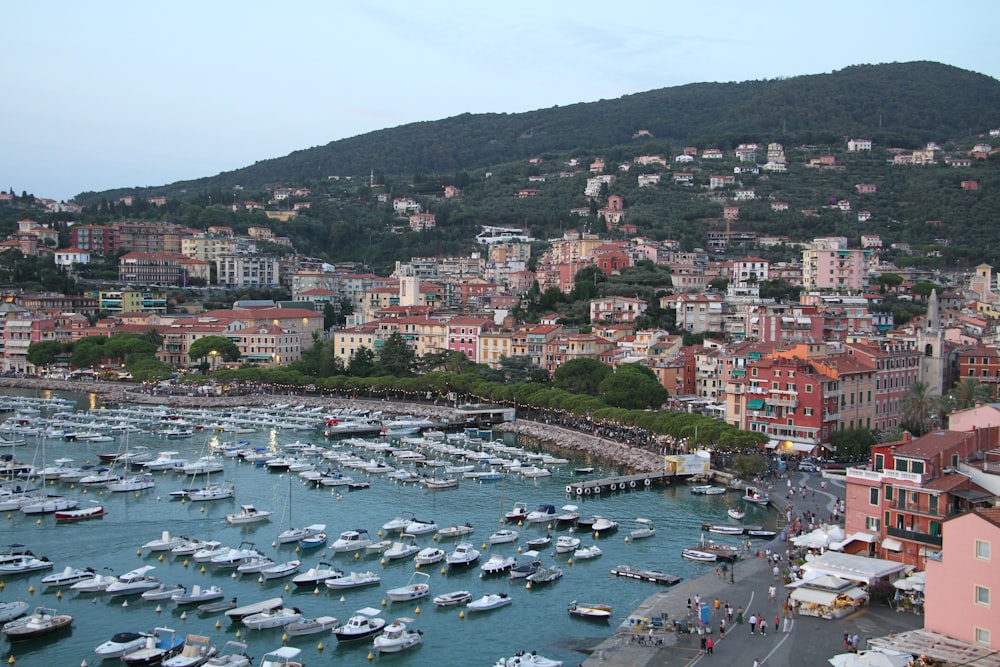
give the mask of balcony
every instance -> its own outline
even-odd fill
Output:
[[[839,390],[829,390],[825,391],[823,395],[824,399],[839,398],[843,395],[843,391],[838,389]]]
[[[765,399],[766,403],[773,406],[779,406],[783,407],[794,408],[798,406],[798,401],[794,398],[789,398],[771,395]]]
[[[824,421],[839,421],[841,417],[840,412],[834,412],[824,411],[824,416],[823,414]]]
[[[942,547],[942,536],[923,533],[895,528],[887,527],[887,534],[890,536],[910,541]]]

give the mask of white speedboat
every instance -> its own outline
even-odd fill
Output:
[[[542,523],[552,521],[558,517],[554,505],[548,504],[541,504],[534,510],[528,513],[525,519],[526,522],[531,523]]]
[[[729,508],[727,511],[728,516],[733,519],[738,521],[745,519],[745,513],[743,510],[736,508]]]
[[[252,658],[246,654],[247,649],[247,645],[243,643],[234,641],[228,641],[222,652],[214,657],[210,658],[205,664],[208,667],[252,667]]]
[[[195,562],[210,562],[214,557],[228,552],[231,548],[215,540],[210,540],[203,543],[201,548],[194,552],[191,556]]]
[[[384,533],[399,532],[404,532],[408,524],[414,520],[412,514],[408,513],[401,516],[396,517],[387,522],[382,525],[382,529]]]
[[[557,524],[561,525],[574,524],[579,518],[579,508],[577,505],[567,504],[562,507],[557,515],[556,520]]]
[[[189,634],[185,639],[183,647],[179,653],[161,662],[162,667],[199,667],[205,663],[219,651],[212,645],[209,637],[202,635]]]
[[[142,599],[149,601],[170,600],[174,595],[183,593],[187,590],[185,586],[181,584],[168,584],[162,583],[155,588],[145,591],[141,595]]]
[[[202,488],[193,490],[187,493],[187,500],[194,502],[213,501],[231,498],[235,495],[235,485],[230,482],[222,484],[209,484]]]
[[[484,563],[480,567],[481,571],[483,575],[491,575],[504,573],[516,565],[516,558],[509,556],[505,556],[498,554],[494,554]]]
[[[182,591],[176,593],[169,598],[179,606],[195,604],[201,604],[223,598],[224,594],[222,589],[215,585],[203,589],[198,585],[194,585],[190,592]]]
[[[445,528],[439,529],[438,534],[439,539],[446,539],[460,537],[471,534],[474,530],[473,526],[468,523],[461,525],[454,524]]]
[[[351,641],[366,638],[381,632],[386,624],[386,620],[378,616],[381,610],[371,607],[367,607],[356,611],[354,615],[350,617],[346,623],[333,629],[333,633],[339,641]]]
[[[206,547],[210,541],[199,539],[192,539],[184,542],[170,549],[171,556],[191,556],[198,551]]]
[[[634,523],[634,527],[630,532],[630,538],[634,540],[647,538],[655,536],[655,529],[651,520],[643,518],[637,518]]]
[[[108,484],[107,487],[110,492],[134,492],[149,489],[155,487],[155,480],[151,474],[140,474],[138,475],[131,475],[120,480]]]
[[[479,560],[481,554],[479,550],[475,549],[471,543],[459,543],[456,547],[446,558],[449,568],[453,567],[457,568],[471,566]]]
[[[413,520],[408,523],[403,532],[413,535],[421,535],[436,532],[438,531],[438,526],[436,522],[432,521],[426,521],[414,518]]]
[[[481,612],[496,609],[511,604],[512,600],[506,593],[498,593],[496,594],[488,594],[484,595],[480,598],[471,601],[466,604],[467,609],[471,612]]]
[[[595,558],[601,556],[603,552],[597,545],[592,545],[585,547],[581,547],[574,551],[573,556],[574,560],[582,560]]]
[[[125,654],[133,651],[145,646],[147,637],[152,637],[151,633],[133,632],[121,632],[116,634],[109,640],[101,644],[93,650],[100,660],[119,658]]]
[[[746,486],[743,498],[744,501],[755,505],[766,506],[770,502],[766,492],[756,487]]]
[[[161,583],[159,579],[149,573],[156,569],[154,566],[142,566],[118,576],[116,580],[107,586],[105,592],[112,596],[117,596],[139,594],[148,590],[157,588]]]
[[[293,575],[298,572],[301,564],[301,560],[292,560],[281,563],[274,564],[259,571],[261,576],[264,580],[270,580],[282,578]]]
[[[0,623],[5,623],[21,617],[28,613],[29,607],[28,602],[21,600],[16,600],[11,602],[0,602]]]
[[[299,620],[302,616],[301,611],[296,608],[283,607],[273,610],[260,612],[247,616],[242,619],[242,623],[248,628],[254,630],[259,630],[283,627],[295,622]]]
[[[513,529],[500,528],[489,536],[488,541],[490,544],[494,545],[506,543],[511,543],[515,541],[519,538],[519,532]]]
[[[541,565],[541,560],[536,559],[514,566],[510,571],[510,579],[516,579],[525,578],[536,572]]]
[[[418,645],[422,642],[422,632],[409,629],[403,621],[411,622],[411,619],[399,619],[386,626],[381,634],[375,637],[373,644],[375,653],[397,653]]]
[[[318,566],[310,568],[306,571],[293,577],[292,583],[299,587],[305,588],[318,586],[322,584],[327,580],[341,577],[345,574],[340,570],[334,567],[330,563],[321,562]]]
[[[332,543],[331,547],[333,551],[337,553],[357,551],[363,549],[371,543],[367,530],[363,529],[345,531],[340,534],[339,538]]]
[[[299,659],[302,652],[301,649],[288,646],[283,646],[264,655],[261,660],[260,667],[305,667],[305,663]]]
[[[574,601],[569,604],[568,613],[573,616],[595,620],[609,620],[613,608],[608,605],[599,603],[579,603]]]
[[[66,567],[63,571],[46,576],[42,578],[41,583],[49,587],[70,586],[81,581],[92,578],[94,574],[94,570],[89,568],[85,569]]]
[[[171,536],[169,531],[163,531],[160,538],[155,540],[150,541],[142,545],[142,549],[146,549],[152,552],[165,551],[169,551],[188,542],[188,538],[181,536]]]
[[[414,558],[415,565],[428,565],[438,563],[445,559],[446,555],[442,549],[435,547],[427,547],[419,551]]]
[[[236,621],[248,616],[265,611],[272,611],[282,607],[284,600],[280,597],[274,597],[246,605],[229,609],[225,612],[228,617]]]
[[[526,503],[521,502],[516,502],[513,507],[514,508],[503,516],[508,523],[517,523],[526,519],[528,512]]]
[[[563,662],[546,658],[533,651],[529,653],[522,651],[509,658],[501,658],[495,663],[494,667],[562,667]]]
[[[90,579],[86,579],[76,583],[71,586],[71,590],[77,591],[81,593],[97,593],[105,591],[108,586],[117,580],[116,576],[110,575],[94,574]]]
[[[270,519],[272,512],[268,510],[258,510],[253,504],[243,504],[239,513],[227,514],[226,519],[227,523],[235,525],[239,525],[266,521]]]
[[[392,602],[401,602],[410,601],[426,597],[430,594],[430,575],[420,572],[413,572],[407,584],[401,587],[390,589],[387,591],[387,595]]]
[[[390,545],[383,553],[385,559],[390,561],[408,557],[419,552],[420,548],[417,544],[412,534],[402,533],[400,537],[399,541],[393,542]]]
[[[326,528],[326,524],[313,524],[302,528],[291,528],[279,534],[277,540],[281,544],[286,544],[299,541],[305,538],[324,532]]]
[[[380,584],[381,580],[378,574],[371,571],[361,572],[352,571],[340,577],[332,578],[325,580],[324,584],[327,588],[336,590],[374,585]]]
[[[264,569],[272,566],[276,564],[274,560],[267,557],[262,556],[243,560],[237,567],[237,573],[241,575],[244,574],[258,574]]]
[[[591,529],[594,533],[601,534],[614,532],[618,530],[618,522],[602,517],[597,517],[592,525]]]
[[[79,503],[77,499],[58,496],[42,496],[34,499],[20,506],[20,511],[24,514],[47,514],[71,510],[77,508]]]
[[[132,666],[161,664],[163,660],[170,658],[180,652],[183,646],[184,642],[181,638],[177,637],[175,631],[169,628],[159,627],[154,630],[154,635],[147,638],[144,646],[124,654],[121,659],[123,664]]]
[[[263,557],[262,553],[256,549],[252,543],[244,542],[236,549],[230,549],[228,552],[219,554],[211,559],[211,564],[220,568],[235,568],[250,559]]]
[[[717,555],[710,552],[692,548],[687,548],[682,550],[682,557],[686,559],[701,562],[715,562],[717,559]]]
[[[550,583],[563,576],[563,571],[558,567],[554,565],[540,567],[532,574],[528,575],[527,581],[533,585],[540,584]]]
[[[579,548],[581,542],[580,538],[572,536],[559,536],[556,541],[555,549],[556,553],[567,553],[572,552]]]
[[[465,603],[472,600],[472,596],[470,592],[465,590],[459,590],[436,596],[433,599],[433,603],[438,607],[452,606]]]
[[[25,554],[9,559],[5,559],[0,566],[0,574],[5,574],[10,575],[28,573],[42,570],[51,569],[54,567],[53,563],[46,558],[37,558],[31,555]]]
[[[336,617],[330,616],[320,616],[313,618],[301,618],[297,621],[286,626],[284,632],[289,636],[300,636],[312,634],[325,633],[330,631],[339,625],[339,621]]]
[[[72,615],[60,613],[53,609],[45,607],[37,607],[31,615],[10,621],[3,625],[2,632],[12,642],[33,639],[71,628],[73,619]]]
[[[531,539],[527,541],[527,546],[531,549],[536,550],[544,548],[551,544],[552,540],[550,533],[544,536],[540,537]]]

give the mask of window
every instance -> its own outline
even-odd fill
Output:
[[[870,488],[870,496],[869,503],[872,505],[879,505],[879,488]]]
[[[888,502],[893,500],[893,493],[894,487],[890,486],[886,486],[885,489],[885,498]]]
[[[990,590],[988,587],[976,585],[975,588],[975,602],[977,605],[988,606],[990,605]]]
[[[983,540],[976,540],[975,547],[975,556],[977,559],[989,561],[991,556],[991,543]]]
[[[982,644],[988,646],[990,645],[990,632],[988,629],[980,628],[976,628],[975,633],[975,637],[976,643]]]
[[[878,518],[872,517],[866,517],[866,530],[872,531],[876,531],[880,530],[880,522]]]
[[[874,470],[881,472],[884,467],[884,454],[876,454],[874,464]]]
[[[917,474],[924,474],[924,461],[912,461],[910,472]]]

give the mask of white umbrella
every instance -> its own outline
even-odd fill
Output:
[[[857,653],[846,653],[833,656],[829,661],[834,667],[906,667],[909,662],[909,656],[888,654],[878,651],[861,651]]]

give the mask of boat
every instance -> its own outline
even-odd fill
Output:
[[[366,607],[356,611],[346,623],[333,629],[333,633],[339,641],[351,641],[366,638],[381,632],[386,624],[386,620],[378,616],[381,610],[370,607]]]
[[[477,562],[481,555],[480,551],[475,549],[471,543],[459,543],[453,551],[447,555],[446,560],[449,567],[467,567]]]
[[[583,476],[591,474],[595,471],[594,467],[588,466],[583,467],[578,467],[573,469],[573,474],[577,476]]]
[[[505,521],[509,523],[517,523],[522,521],[527,517],[528,512],[526,503],[520,502],[515,502],[512,510],[504,514]]]
[[[149,574],[156,567],[147,565],[135,569],[118,576],[116,580],[110,584],[105,588],[105,592],[112,596],[133,595],[137,595],[141,593],[158,587],[161,583],[159,579]]]
[[[131,475],[120,480],[108,483],[107,488],[110,492],[134,492],[149,489],[155,487],[155,480],[151,474],[145,473],[137,475]]]
[[[96,593],[105,591],[108,586],[118,579],[112,575],[104,575],[95,573],[92,578],[83,580],[72,585],[70,589],[82,593]]]
[[[301,618],[293,623],[285,626],[284,632],[289,636],[299,636],[322,633],[326,633],[339,625],[339,619],[332,616],[320,616],[312,618]]]
[[[537,654],[535,651],[528,653],[522,651],[509,658],[501,658],[495,663],[494,667],[562,667],[563,662],[546,658]]]
[[[204,488],[188,491],[186,498],[190,501],[194,502],[213,501],[231,498],[235,495],[235,485],[231,482],[220,485],[214,483],[208,484]]]
[[[237,598],[234,597],[228,600],[222,600],[215,602],[198,605],[197,610],[203,614],[208,615],[225,612],[236,608],[237,604]]]
[[[711,540],[705,541],[703,540],[699,546],[693,547],[693,549],[703,551],[709,553],[714,554],[718,560],[725,560],[730,561],[735,560],[739,557],[740,551],[738,547],[720,544]]]
[[[382,633],[375,637],[373,644],[375,654],[388,653],[398,653],[422,643],[422,631],[409,630],[404,621],[412,623],[412,619],[398,619],[385,627]]]
[[[163,667],[199,667],[204,664],[219,651],[212,645],[209,637],[202,635],[189,634],[185,639],[182,649],[178,654],[167,659],[161,663]]]
[[[745,527],[741,525],[719,524],[710,524],[707,530],[712,533],[726,535],[743,535],[745,531]]]
[[[78,507],[79,501],[74,498],[68,498],[61,496],[42,496],[21,505],[19,510],[24,514],[47,514],[74,509]]]
[[[394,602],[400,602],[416,600],[428,596],[430,592],[430,575],[420,572],[413,572],[407,584],[401,587],[390,589],[387,591],[387,595],[390,600]]]
[[[159,627],[154,630],[153,636],[147,637],[145,645],[122,656],[121,661],[126,665],[134,666],[149,665],[157,665],[180,652],[185,642],[176,636],[175,631],[169,628]]]
[[[299,609],[292,607],[281,607],[273,610],[262,611],[257,613],[246,616],[242,619],[242,623],[248,628],[254,630],[262,630],[283,627],[292,623],[300,619],[302,614]]]
[[[61,614],[50,607],[38,606],[31,615],[7,622],[2,628],[2,632],[12,642],[32,639],[70,628],[74,618],[68,614]]]
[[[315,549],[321,547],[327,543],[328,536],[326,532],[322,531],[304,537],[299,541],[300,549],[305,550]]]
[[[602,517],[597,517],[591,527],[591,531],[598,534],[602,534],[616,532],[619,526],[618,522]]]
[[[420,548],[415,541],[414,536],[407,533],[401,533],[399,541],[391,542],[389,547],[383,552],[384,558],[389,561],[406,558],[419,552]]]
[[[693,486],[689,489],[692,494],[707,495],[719,495],[726,492],[726,488],[712,485],[696,485],[698,486]]]
[[[574,601],[569,604],[568,613],[572,616],[594,620],[599,620],[604,621],[609,619],[612,611],[612,607],[606,604],[594,603],[579,603]]]
[[[409,523],[414,520],[412,513],[407,513],[403,515],[396,517],[382,525],[382,531],[386,533],[399,532],[404,532]]]
[[[332,578],[325,580],[324,584],[327,588],[336,590],[341,589],[353,588],[380,584],[381,580],[379,575],[371,571],[361,572],[352,571],[340,577]]]
[[[168,584],[162,583],[157,587],[143,592],[140,597],[145,600],[149,601],[170,600],[174,595],[186,592],[186,586],[179,584]]]
[[[653,537],[655,534],[655,529],[651,520],[643,518],[637,518],[634,522],[635,527],[630,532],[630,537],[632,540]]]
[[[310,568],[306,571],[293,577],[292,583],[299,587],[305,588],[317,586],[323,584],[326,580],[345,576],[342,571],[333,567],[330,563],[322,562],[315,567]]]
[[[102,660],[122,657],[125,654],[145,646],[147,638],[153,636],[149,633],[137,632],[121,632],[113,635],[111,639],[97,646],[94,650],[95,655]]]
[[[727,511],[728,516],[732,519],[739,521],[745,519],[745,512],[738,508],[729,508]]]
[[[479,612],[493,610],[511,604],[513,600],[505,593],[498,593],[494,594],[486,594],[479,598],[471,601],[466,604],[466,608],[471,612]]]
[[[279,534],[277,540],[279,544],[286,544],[300,541],[305,538],[324,532],[326,528],[326,524],[312,524],[304,528],[296,529],[289,529]]]
[[[415,565],[428,565],[440,562],[445,559],[446,555],[442,549],[435,547],[427,547],[419,551],[414,558]]]
[[[574,551],[573,556],[574,560],[583,560],[595,558],[601,556],[603,553],[601,549],[596,545],[591,545],[586,547],[581,547]]]
[[[760,528],[754,529],[747,529],[746,532],[747,535],[753,537],[757,537],[770,539],[776,537],[777,532],[773,530],[764,529]]]
[[[208,667],[252,667],[252,659],[246,653],[248,646],[244,643],[228,640],[222,652],[211,658],[204,664]]]
[[[536,572],[539,567],[541,567],[541,560],[536,559],[514,566],[510,571],[510,579],[514,579],[525,578]]]
[[[441,478],[430,477],[422,479],[422,483],[428,490],[456,488],[459,486],[459,482],[458,478]]]
[[[159,539],[150,541],[142,545],[141,549],[146,549],[152,552],[169,551],[188,542],[188,538],[181,536],[171,536],[169,531],[163,531]]]
[[[192,587],[191,592],[181,591],[176,593],[169,598],[179,606],[194,604],[201,604],[206,603],[223,598],[224,594],[222,589],[215,585],[203,589],[197,584]]]
[[[70,586],[81,581],[92,578],[94,571],[92,568],[80,569],[66,566],[62,572],[52,574],[42,578],[41,583],[49,587]]]
[[[264,655],[261,660],[260,667],[305,667],[305,663],[298,659],[302,652],[301,649],[287,646],[284,646]]]
[[[202,547],[192,554],[191,557],[195,562],[210,562],[214,557],[228,552],[231,548],[216,540],[210,540],[202,543]]]
[[[421,535],[436,532],[438,531],[438,526],[436,522],[432,521],[423,521],[415,518],[407,524],[403,532],[412,535]]]
[[[555,553],[567,553],[572,552],[579,548],[581,541],[578,537],[567,535],[557,537],[555,548]]]
[[[277,564],[274,560],[268,557],[261,556],[247,559],[241,562],[236,568],[238,574],[258,574],[263,570]]]
[[[516,558],[509,556],[503,556],[499,554],[494,554],[484,563],[480,567],[481,571],[483,575],[492,575],[506,572],[516,565]]]
[[[266,510],[258,510],[253,504],[243,504],[239,513],[227,514],[226,519],[227,523],[237,525],[260,522],[269,520],[273,512]]]
[[[5,623],[18,618],[26,614],[29,610],[29,606],[27,602],[22,600],[18,600],[10,602],[0,602],[0,623]]]
[[[365,546],[365,556],[382,554],[389,549],[393,545],[393,541],[389,539],[385,539]]]
[[[239,548],[231,549],[227,552],[218,554],[211,559],[211,564],[220,568],[235,568],[247,561],[256,558],[262,558],[263,554],[254,547],[253,543],[247,542],[242,542]]]
[[[532,539],[527,541],[527,546],[531,549],[538,549],[546,547],[552,542],[551,535],[547,534],[541,537]]]
[[[361,550],[371,543],[367,530],[363,529],[343,531],[338,538],[331,545],[333,552],[338,553],[349,552]]]
[[[101,517],[107,514],[106,507],[96,504],[89,507],[73,509],[61,510],[55,512],[55,519],[58,521],[71,521],[95,518]]]
[[[696,548],[686,548],[682,550],[682,557],[688,560],[703,562],[716,562],[717,558],[716,554]]]
[[[170,549],[171,556],[191,556],[198,551],[206,547],[210,542],[202,539],[196,538],[182,543]],[[216,541],[210,541],[213,543]]]
[[[260,570],[261,577],[265,580],[269,580],[278,579],[293,575],[298,572],[301,564],[301,560],[293,560],[271,565]]]
[[[562,507],[556,517],[556,521],[557,525],[571,525],[576,523],[579,518],[579,509],[578,505],[568,504]]]
[[[274,597],[251,604],[233,608],[226,611],[227,617],[237,621],[247,616],[264,611],[277,609],[281,607],[284,600],[280,597]]]
[[[681,579],[673,575],[666,574],[661,571],[639,568],[627,564],[615,567],[611,571],[612,575],[628,578],[636,579],[669,586],[679,583]]]
[[[753,486],[746,486],[743,500],[752,504],[763,506],[769,505],[769,499],[765,492]]]
[[[436,596],[433,599],[433,603],[437,606],[441,607],[452,606],[468,602],[473,598],[470,592],[465,590],[459,590]]]
[[[53,563],[44,557],[40,558],[30,555],[25,554],[10,560],[6,560],[0,564],[0,574],[15,575],[50,569],[54,567]]]
[[[493,545],[507,543],[511,543],[515,541],[519,538],[519,534],[518,530],[502,528],[489,535],[488,542]]]
[[[557,516],[557,515],[554,505],[548,504],[541,504],[534,510],[528,513],[525,518],[525,521],[529,523],[542,523],[554,520]]]
[[[562,569],[554,565],[552,566],[541,566],[533,573],[527,576],[527,581],[533,585],[538,584],[550,583],[562,577],[563,573]]]

